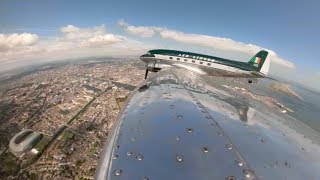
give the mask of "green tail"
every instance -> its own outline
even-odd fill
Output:
[[[263,50],[261,51],[260,51],[247,63],[251,66],[257,71],[261,71],[260,70],[262,67],[265,61],[268,54],[268,52]]]

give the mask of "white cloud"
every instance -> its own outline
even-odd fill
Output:
[[[88,41],[89,43],[97,45],[104,44],[110,44],[119,42],[124,41],[127,39],[124,37],[111,34],[106,34],[104,35],[98,35],[91,37]]]
[[[138,26],[140,27],[132,26],[128,25],[124,20],[120,20],[118,23],[118,25],[124,29],[129,33],[135,35],[137,35],[143,37],[152,37],[155,33],[154,27],[150,27]]]
[[[38,35],[34,34],[26,33],[19,34],[13,33],[15,34],[0,34],[0,50],[2,49],[6,50],[12,48],[22,46],[29,46],[33,45],[37,43],[39,38]]]
[[[56,58],[62,56],[67,58],[70,55],[79,55],[112,54],[136,54],[141,53],[151,47],[151,46],[127,38],[127,37],[107,32],[105,25],[86,28],[82,28],[72,25],[67,25],[59,29],[61,34],[58,36],[53,38],[40,40],[37,34],[24,33],[20,34],[0,34],[0,63],[5,61],[7,62],[11,60],[20,61],[27,59]],[[265,49],[258,46],[235,41],[231,39],[205,35],[186,33],[159,27],[132,26],[122,20],[117,23],[129,33],[135,35],[142,37],[151,37],[157,34],[163,39],[176,41],[185,44],[189,44],[201,47],[206,47],[212,49],[245,54],[253,54],[262,49]],[[294,68],[294,64],[287,60],[282,59],[273,51],[269,50],[273,62],[280,64],[286,67]]]
[[[109,45],[117,43],[129,41],[126,37],[109,33],[107,33],[106,28],[104,25],[98,26],[91,28],[81,28],[71,25],[70,25],[63,27],[59,29],[62,33],[63,37],[59,39],[59,43],[62,47],[63,46],[71,45],[70,48],[81,48],[100,47]]]
[[[142,54],[150,47],[137,41],[132,40],[120,35],[107,32],[105,25],[87,28],[80,28],[70,24],[59,29],[61,35],[54,37],[40,39],[38,35],[29,33],[17,34],[0,34],[0,71],[5,68],[4,65],[16,66],[18,62],[26,63],[26,60],[45,60],[75,57],[101,55],[119,55]]]
[[[60,28],[60,31],[63,33],[70,33],[79,32],[80,29],[79,28],[72,25],[67,25],[67,26]]]
[[[98,36],[105,35],[106,33],[106,29],[104,25],[98,26],[91,28],[81,28],[71,25],[70,25],[60,28],[61,33],[62,32],[64,40],[80,40],[95,37],[93,36]]]
[[[269,49],[263,48],[256,45],[244,43],[232,40],[233,39],[211,36],[207,35],[195,34],[186,33],[159,27],[133,26],[130,25],[123,20],[119,22],[119,25],[125,29],[128,33],[144,37],[152,37],[156,32],[159,33],[160,37],[164,39],[174,40],[174,41],[186,44],[188,44],[219,50],[238,53],[247,54],[252,54],[256,53],[260,50],[264,49],[269,51],[269,53],[272,62],[291,68],[295,68],[295,65],[291,62],[280,57],[273,51]],[[147,29],[153,32],[152,35],[150,32],[149,36],[145,36],[144,34],[140,34],[129,30],[129,26],[132,29]]]
[[[170,30],[163,30],[161,31],[160,32],[160,36],[165,39],[170,39],[174,40],[178,42],[185,43],[202,46],[225,51],[232,51],[250,54],[253,54],[263,49],[268,50],[272,61],[278,64],[291,68],[295,68],[295,65],[291,62],[287,60],[281,58],[273,51],[269,49],[263,48],[256,45],[250,44],[246,44],[241,42],[235,41],[231,39],[205,35],[193,34],[189,34],[181,32]]]

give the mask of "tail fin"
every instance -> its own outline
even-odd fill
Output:
[[[270,60],[270,58],[268,56],[268,52],[264,50],[260,51],[248,62],[249,65],[253,67],[254,71],[260,72],[261,73],[265,75],[267,75],[269,70]]]

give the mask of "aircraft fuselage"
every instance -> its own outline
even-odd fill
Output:
[[[147,54],[140,56],[140,59],[148,65],[156,66],[156,69],[160,69],[168,65],[172,66],[172,65],[184,67],[190,70],[193,70],[207,74],[216,75],[228,75],[247,76],[252,74],[257,75],[263,76],[261,73],[257,72],[250,66],[245,62],[241,62],[222,58],[218,57],[188,52],[179,51],[173,50],[158,49],[154,50],[150,50]]]

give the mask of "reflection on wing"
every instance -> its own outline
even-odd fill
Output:
[[[274,98],[263,95],[259,89],[263,86],[256,78],[249,84],[247,78],[223,77],[203,75],[187,71],[183,68],[167,68],[150,77],[146,82],[137,89],[128,102],[127,106],[119,117],[119,121],[110,134],[97,171],[97,179],[218,179],[317,179],[320,175],[319,169],[320,159],[318,155],[320,149],[318,144],[304,136],[304,132],[308,132],[310,137],[319,137],[318,133],[282,112],[283,106],[279,106]]]

